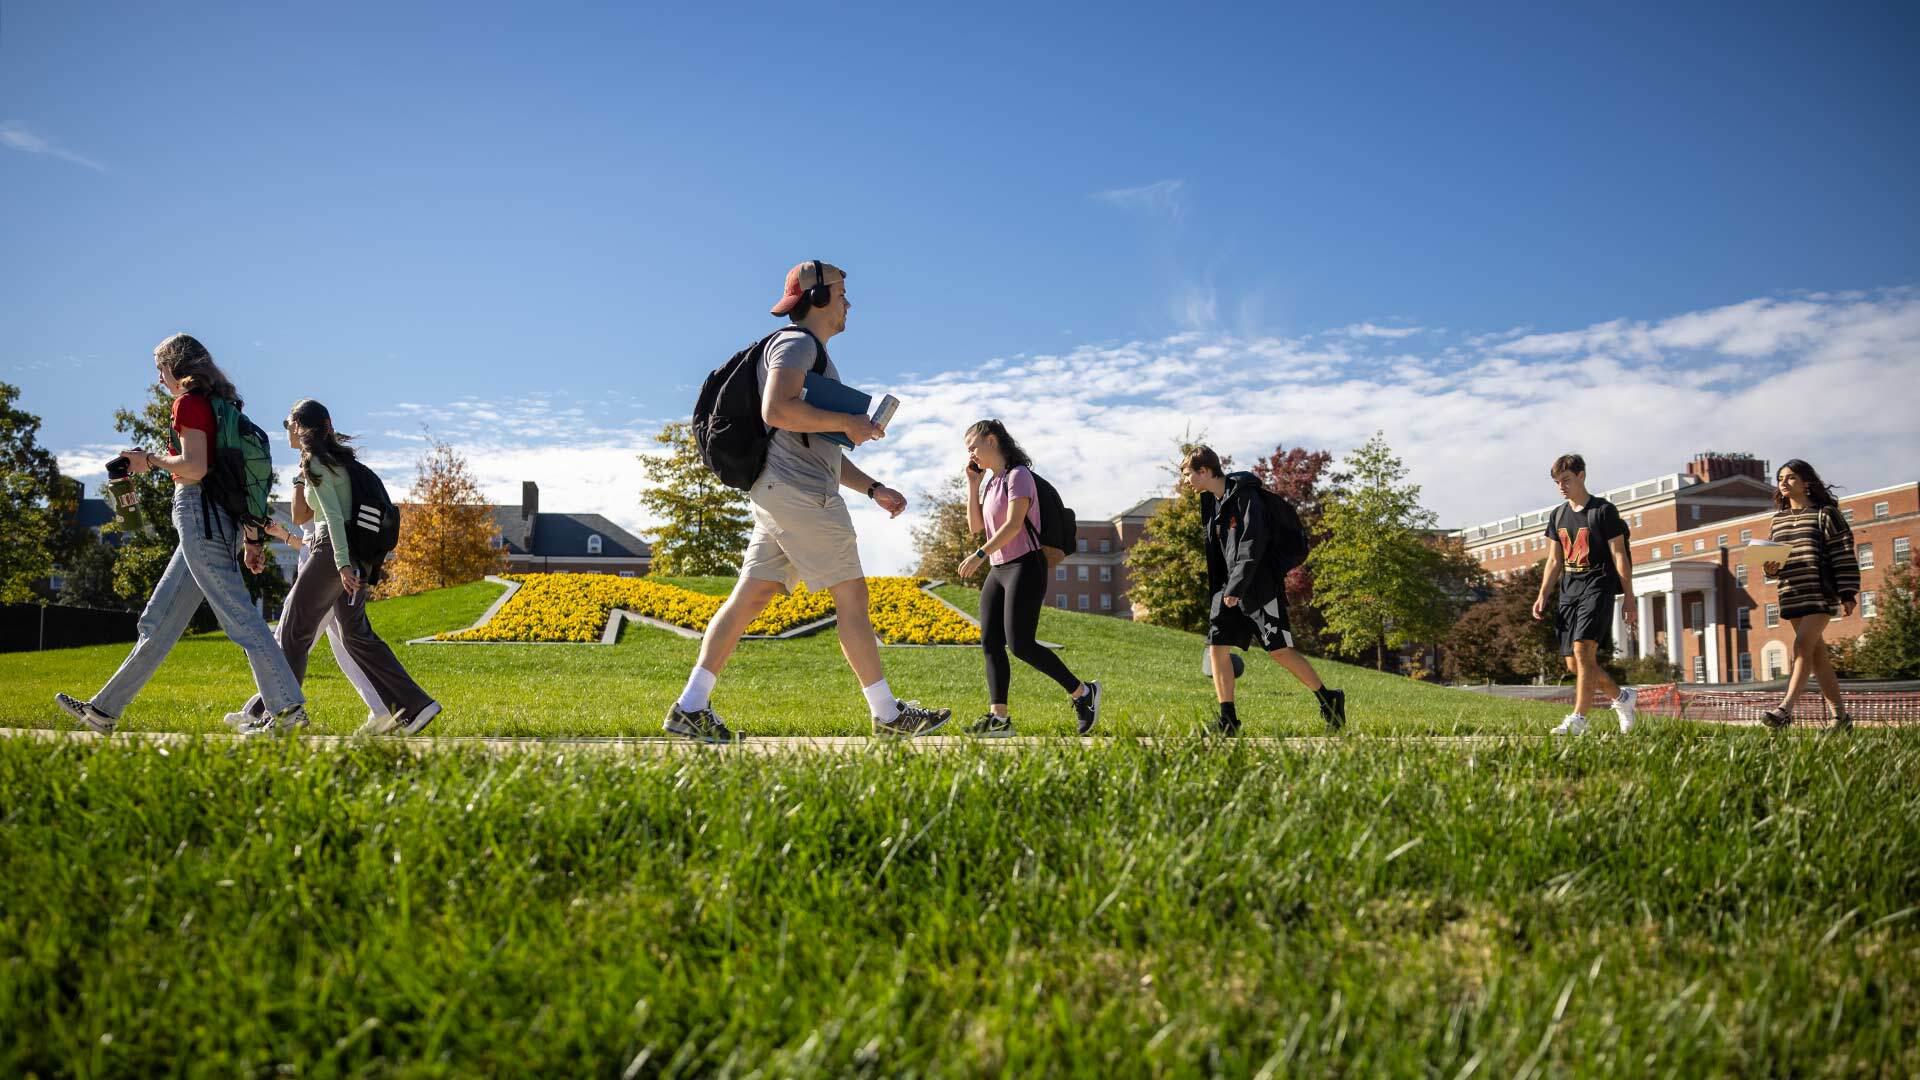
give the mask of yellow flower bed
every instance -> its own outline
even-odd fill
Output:
[[[438,640],[497,642],[599,642],[611,610],[618,608],[702,632],[725,599],[639,579],[596,574],[531,574],[510,576],[521,588],[485,625],[474,629],[440,634]],[[880,640],[892,644],[975,644],[980,640],[977,627],[922,591],[923,578],[870,578],[871,617]],[[776,598],[748,628],[749,635],[776,635],[831,615],[835,608],[830,594],[803,589]]]

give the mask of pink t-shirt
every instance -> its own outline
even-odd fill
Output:
[[[1009,471],[1004,481],[998,476],[990,477],[982,486],[982,511],[988,537],[992,535],[1008,520],[1012,499],[1022,497],[1029,499],[1027,519],[1034,532],[1022,530],[1004,546],[990,554],[991,565],[1003,565],[1038,549],[1035,540],[1041,525],[1036,486],[1030,471],[1024,467],[1015,467]]]

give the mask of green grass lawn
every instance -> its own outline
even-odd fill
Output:
[[[498,595],[499,586],[479,584],[372,604],[371,619],[423,686],[440,698],[448,711],[429,729],[433,735],[653,735],[697,656],[697,643],[662,631],[627,626],[618,645],[405,645],[400,642],[471,624]],[[1040,637],[1064,645],[1061,655],[1082,678],[1102,680],[1106,696],[1102,732],[1118,735],[1175,735],[1197,732],[1213,715],[1211,684],[1199,674],[1203,646],[1198,636],[1106,617],[1048,609],[1041,616]],[[724,717],[749,736],[862,734],[869,730],[865,705],[832,631],[785,642],[743,642],[713,699]],[[1326,661],[1315,661],[1328,683],[1346,689],[1352,731],[1362,734],[1544,732],[1563,713],[1558,707],[1453,691]],[[122,719],[124,730],[213,731],[253,690],[244,655],[220,634],[184,639]],[[126,645],[0,655],[0,726],[65,727],[69,721],[51,703],[55,692],[91,696],[126,656]],[[986,710],[982,657],[976,648],[885,648],[882,652],[891,685],[900,696],[952,708],[961,723]],[[1247,735],[1317,734],[1323,730],[1310,695],[1268,658],[1255,653],[1237,691]],[[1050,681],[1015,661],[1011,706],[1019,733],[1035,735],[1072,735],[1074,718],[1064,695]],[[323,646],[311,661],[307,688],[316,732],[349,733],[361,723],[365,710]],[[664,579],[705,592],[726,593],[730,579]],[[977,592],[944,586],[941,594],[967,611],[977,610]]]
[[[1633,739],[1425,746],[1358,738],[1316,746],[1059,741],[1008,754],[963,746],[951,752],[621,757],[574,750],[496,757],[466,750],[414,758],[388,743],[319,751],[300,744],[0,743],[0,1075],[1135,1076],[1916,1075],[1920,1057],[1920,741],[1893,731],[1826,739],[1664,731]]]

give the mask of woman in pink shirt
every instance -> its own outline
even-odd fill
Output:
[[[987,419],[972,425],[966,433],[969,528],[974,533],[987,533],[987,538],[958,568],[963,580],[989,561],[991,568],[981,590],[980,619],[991,710],[972,725],[968,733],[986,737],[1005,737],[1014,733],[1007,704],[1010,679],[1009,652],[1057,682],[1072,697],[1079,735],[1089,734],[1097,723],[1101,697],[1099,682],[1082,683],[1053,652],[1036,642],[1039,612],[1044,603],[1049,567],[1038,542],[1041,520],[1031,462],[999,420]]]

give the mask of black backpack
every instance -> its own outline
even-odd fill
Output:
[[[349,559],[361,573],[364,582],[369,586],[377,584],[383,576],[385,560],[397,545],[401,516],[389,497],[383,482],[370,468],[356,459],[348,462],[347,467],[351,485],[351,503],[347,511],[349,520],[345,527]]]
[[[1295,507],[1283,496],[1262,487],[1260,494],[1263,508],[1271,534],[1269,552],[1277,570],[1283,576],[1306,561],[1311,545],[1311,538]]]
[[[1040,548],[1050,569],[1057,565],[1069,555],[1077,551],[1077,519],[1073,510],[1065,506],[1056,488],[1029,468],[1029,472],[1035,484],[1041,523],[1036,534],[1030,519],[1026,523],[1026,530]]]
[[[814,337],[818,355],[811,371],[823,375],[829,360],[825,346],[805,328],[796,325],[783,328],[738,352],[707,376],[697,398],[690,429],[703,463],[727,486],[750,491],[764,467],[774,433],[763,421],[757,369],[770,342],[779,334],[795,329]]]

